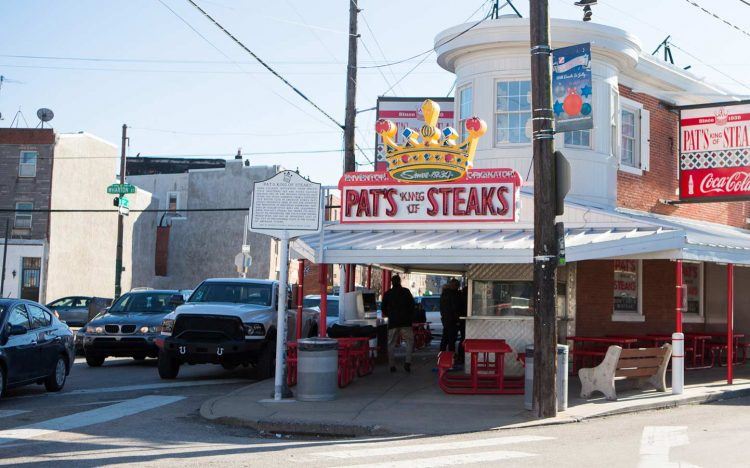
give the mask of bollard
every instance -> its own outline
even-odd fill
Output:
[[[672,333],[672,393],[675,395],[679,395],[683,393],[684,383],[684,335],[681,333]]]
[[[556,382],[557,392],[557,407],[558,411],[563,411],[567,410],[568,402],[568,365],[569,347],[566,345],[557,345],[557,378]]]
[[[530,411],[533,410],[533,374],[534,376],[533,362],[534,350],[533,345],[528,345],[525,350],[525,375],[524,398],[524,403],[525,409]]]

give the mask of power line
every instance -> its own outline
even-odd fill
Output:
[[[262,137],[266,136],[271,137],[297,135],[341,133],[337,130],[305,131],[273,132],[191,132],[175,130],[143,127],[129,127],[130,130],[135,130],[148,131],[180,135],[203,136],[245,136]]]
[[[739,0],[739,1],[748,6],[750,6],[750,1],[744,0]]]
[[[713,12],[708,10],[696,2],[692,0],[684,0],[688,3],[703,11],[705,13],[724,23],[725,24],[750,38],[750,34],[742,28],[736,25],[721,17],[717,14]],[[743,3],[748,3],[743,1]]]
[[[284,155],[320,154],[333,153],[341,153],[344,149],[323,149],[319,150],[297,150],[279,151],[257,152],[241,152],[240,156],[261,156]],[[142,154],[139,156],[130,158],[207,158],[213,157],[216,158],[233,158],[237,156],[237,153],[205,153],[201,154]],[[120,156],[55,156],[51,157],[45,156],[37,156],[37,160],[69,160],[120,159]],[[360,148],[360,151],[369,150],[374,150],[373,146],[366,148]]]
[[[265,68],[290,88],[298,95],[343,130],[344,126],[310,99],[275,70],[265,62],[231,33],[226,29],[196,3],[192,0],[186,0],[197,9],[217,27],[229,37],[238,45],[249,54]]]
[[[750,89],[750,85],[746,84],[723,72],[717,68],[713,66],[706,63],[696,56],[692,54],[686,50],[680,47],[673,42],[669,42],[671,46],[681,51],[699,62],[731,80],[735,83],[740,85],[747,89]]]
[[[44,60],[65,61],[74,61],[128,63],[143,63],[188,64],[230,64],[257,65],[257,62],[253,61],[217,60],[199,60],[169,59],[165,58],[159,59],[138,59],[107,57],[54,56],[26,55],[8,54],[0,54],[0,57],[22,59]],[[270,61],[269,63],[276,65],[342,65],[341,61],[301,60],[280,60],[278,61]],[[370,60],[361,62],[381,64],[388,60]]]
[[[365,15],[363,10],[361,10],[360,15],[376,46],[380,53],[385,63],[389,62],[382,48]],[[363,39],[361,40],[365,49],[374,61],[375,60],[370,53]],[[394,79],[397,79],[396,75],[392,68],[389,67],[389,71]],[[386,84],[391,85],[386,78],[384,74],[383,77],[386,82]],[[380,68],[377,69],[380,71]]]

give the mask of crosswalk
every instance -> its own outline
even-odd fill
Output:
[[[535,457],[537,454],[530,452],[525,445],[522,451],[511,449],[520,444],[542,443],[554,440],[553,437],[525,435],[521,436],[507,436],[462,440],[448,439],[443,441],[431,442],[413,440],[407,441],[390,441],[378,443],[359,443],[337,444],[327,446],[325,451],[312,452],[312,457],[326,464],[326,460],[336,464],[346,459],[346,466],[360,468],[417,468],[442,467],[484,463],[495,463],[507,460]],[[510,446],[508,450],[497,450],[501,446]]]

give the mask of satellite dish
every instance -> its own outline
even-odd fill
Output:
[[[42,123],[42,128],[44,123],[44,122],[48,122],[52,120],[54,117],[54,115],[53,111],[47,108],[40,108],[37,112],[37,117],[39,118]]]

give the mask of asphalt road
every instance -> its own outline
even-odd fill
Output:
[[[580,423],[520,430],[494,431],[442,437],[413,436],[394,438],[321,440],[260,437],[249,430],[210,424],[198,417],[199,404],[213,396],[223,394],[253,381],[252,371],[244,368],[229,373],[217,366],[184,366],[177,381],[161,381],[157,375],[154,359],[143,363],[122,359],[108,361],[103,368],[89,369],[82,360],[77,363],[63,393],[47,394],[38,385],[10,391],[0,403],[0,464],[18,466],[95,466],[129,464],[153,466],[186,466],[341,467],[345,466],[390,467],[474,466],[651,467],[750,467],[750,398],[731,400],[714,404],[619,416]]]

